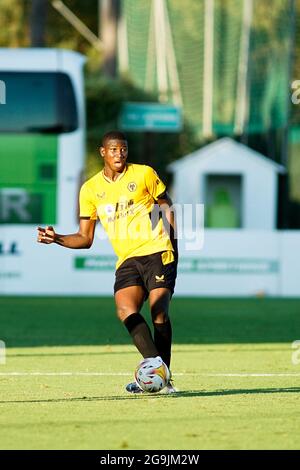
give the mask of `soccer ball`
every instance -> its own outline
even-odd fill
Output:
[[[144,359],[137,367],[135,371],[135,378],[136,382],[140,387],[143,391],[153,393],[158,392],[166,386],[170,379],[170,374],[169,370],[167,366],[158,355],[157,357]]]

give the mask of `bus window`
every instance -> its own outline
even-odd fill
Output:
[[[0,72],[0,80],[5,83],[6,91],[6,104],[0,107],[0,132],[26,133],[37,133],[58,134],[72,132],[78,128],[78,116],[75,97],[73,87],[69,76],[64,73],[58,72],[21,72]]]

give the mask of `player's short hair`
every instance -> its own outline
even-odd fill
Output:
[[[101,146],[105,146],[106,143],[110,140],[122,140],[127,142],[127,138],[125,134],[124,133],[120,131],[114,130],[115,131],[110,131],[108,132],[102,137]]]

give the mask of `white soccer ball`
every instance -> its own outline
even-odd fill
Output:
[[[157,357],[144,359],[137,367],[135,371],[135,378],[136,382],[140,387],[143,391],[153,393],[158,392],[166,386],[170,379],[170,372],[166,364],[162,360],[158,355]]]

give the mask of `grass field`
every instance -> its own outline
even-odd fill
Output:
[[[244,449],[300,449],[300,365],[292,365],[292,342],[300,338],[300,300],[262,299],[173,299],[172,306],[174,340],[172,368],[176,385],[180,391],[173,395],[151,395],[131,396],[125,392],[124,385],[133,378],[133,370],[140,359],[125,330],[115,317],[112,298],[10,298],[0,298],[0,339],[6,342],[6,364],[0,365],[0,449]]]

